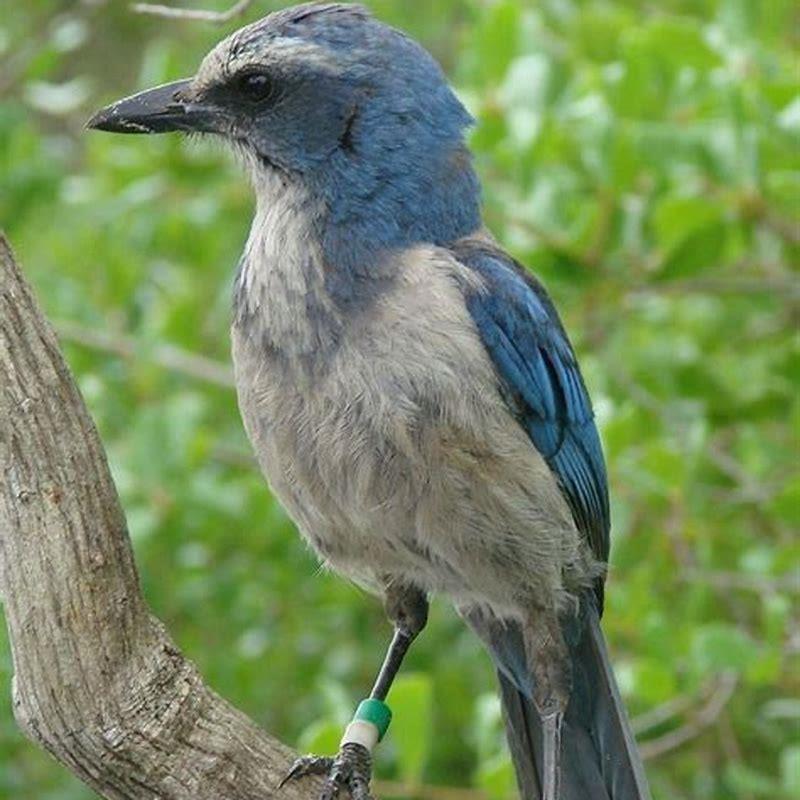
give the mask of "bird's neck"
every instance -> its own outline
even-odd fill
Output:
[[[342,317],[325,288],[326,272],[320,232],[324,217],[324,209],[302,185],[276,172],[259,175],[256,184],[257,208],[240,264],[234,291],[234,322],[246,335],[264,349],[291,361],[306,359],[321,354],[341,333]]]
[[[348,322],[391,288],[398,251],[425,242],[444,246],[480,228],[480,218],[476,180],[467,159],[427,181],[427,187],[413,181],[410,173],[376,185],[323,190],[272,170],[254,177],[258,206],[237,276],[234,301],[236,324],[266,347],[293,361],[324,360],[327,353],[339,343]]]
[[[365,279],[362,273],[373,269],[377,253],[395,252],[421,244],[445,246],[479,229],[481,224],[479,183],[472,167],[471,157],[463,142],[448,142],[431,143],[430,153],[402,147],[369,153],[369,142],[362,145],[356,161],[347,161],[347,156],[339,152],[333,157],[320,193],[324,197],[328,214],[321,242],[326,260],[342,274],[351,276],[355,288]]]

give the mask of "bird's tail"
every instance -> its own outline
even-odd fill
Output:
[[[573,621],[576,627],[567,638],[572,660],[572,694],[564,717],[561,738],[560,800],[651,800],[642,764],[613,673],[595,605],[588,598],[580,616]],[[542,726],[536,709],[531,699],[532,691],[521,632],[517,626],[491,621],[480,615],[469,614],[467,620],[488,646],[497,664],[508,739],[522,800],[540,800],[542,767]]]

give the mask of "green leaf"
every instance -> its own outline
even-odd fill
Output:
[[[750,795],[767,800],[775,800],[780,790],[777,782],[772,778],[744,764],[738,763],[729,763],[725,769],[725,775],[726,781],[737,797],[745,795]]]
[[[321,755],[333,755],[337,753],[343,732],[341,726],[334,722],[326,720],[319,720],[312,723],[302,731],[298,739],[298,750],[302,753],[311,753]]]
[[[723,669],[744,670],[759,658],[758,645],[743,631],[733,626],[721,622],[701,626],[694,634],[692,644],[692,653],[693,665],[702,673],[714,673]]]
[[[714,223],[695,230],[676,247],[665,260],[658,274],[658,280],[676,280],[692,276],[702,271],[717,269],[720,265],[720,261],[726,245],[727,229],[720,223]]]
[[[486,792],[492,800],[505,800],[516,796],[516,781],[513,766],[508,756],[503,754],[479,765],[476,780],[478,786]]]
[[[702,197],[692,196],[671,195],[658,202],[653,215],[653,228],[659,247],[664,251],[664,259],[658,277],[662,280],[683,278],[704,270],[717,268],[726,245],[727,229],[724,223],[725,208],[717,202]]]
[[[393,712],[391,735],[397,749],[399,771],[404,781],[412,786],[420,783],[427,760],[430,756],[433,725],[433,686],[430,676],[420,673],[406,673],[397,678],[392,688],[387,701]]]
[[[775,497],[770,502],[770,509],[776,517],[791,526],[800,526],[800,474],[790,478]]]
[[[474,54],[477,63],[475,68],[480,70],[482,79],[498,80],[502,77],[516,54],[520,30],[521,7],[518,3],[507,0],[501,0],[488,6],[485,17],[477,33]]]
[[[619,42],[622,32],[629,28],[631,20],[627,9],[604,4],[600,6],[579,7],[574,33],[576,45],[585,53],[588,58],[599,61],[611,61],[619,56]]]
[[[641,462],[644,475],[651,477],[651,485],[654,492],[668,494],[673,492],[685,482],[687,471],[687,465],[685,457],[676,447],[662,440],[656,440],[645,449]]]
[[[688,17],[669,17],[663,16],[649,23],[641,33],[641,45],[652,57],[677,70],[691,67],[700,70],[706,70],[720,63],[720,59],[706,40],[704,32],[696,20]]]
[[[789,797],[796,797],[800,796],[800,745],[794,745],[783,749],[780,758],[780,771],[782,787]]]
[[[471,727],[471,735],[480,759],[486,759],[491,755],[495,755],[497,751],[499,742],[503,741],[503,720],[501,703],[496,691],[482,695],[476,699]]]
[[[634,666],[634,688],[647,704],[655,705],[665,701],[675,694],[677,690],[674,667],[656,659],[649,658],[638,660]]]
[[[653,215],[653,226],[657,244],[666,251],[670,251],[680,245],[696,231],[722,221],[725,208],[718,203],[704,197],[679,195],[668,195],[657,203]]]

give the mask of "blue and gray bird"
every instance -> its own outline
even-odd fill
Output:
[[[388,723],[385,697],[409,646],[425,625],[430,594],[446,595],[486,646],[498,671],[510,747],[524,800],[641,800],[649,797],[646,780],[611,668],[600,625],[610,529],[606,469],[590,402],[573,349],[544,287],[501,248],[482,223],[479,184],[464,137],[472,122],[432,57],[409,37],[375,19],[361,6],[326,3],[288,7],[236,32],[210,52],[195,76],[124,99],[97,113],[89,127],[122,133],[201,132],[229,141],[244,161],[257,197],[255,217],[236,275],[232,342],[238,396],[245,427],[270,485],[324,564],[381,597],[396,631],[370,697],[348,728],[336,758],[305,757],[295,765],[288,779],[326,773],[325,799],[346,789],[358,800],[370,797],[371,751]]]

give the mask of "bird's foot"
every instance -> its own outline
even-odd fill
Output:
[[[374,800],[369,789],[372,769],[372,758],[368,748],[356,743],[345,743],[336,758],[313,756],[301,757],[294,763],[289,772],[280,784],[281,788],[288,783],[309,776],[328,775],[319,800],[334,800],[339,797],[343,788],[348,790],[352,800]]]

